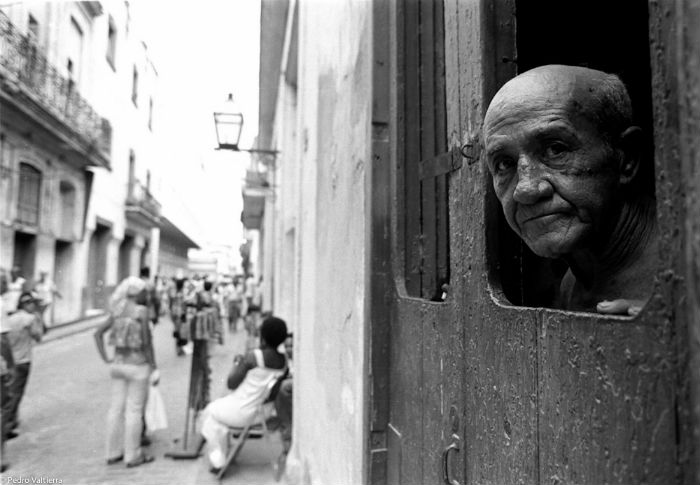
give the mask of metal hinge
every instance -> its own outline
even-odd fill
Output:
[[[449,151],[430,159],[424,160],[419,162],[418,171],[420,181],[421,180],[432,178],[458,170],[462,167],[462,155],[459,147],[454,147]]]
[[[468,164],[471,165],[479,160],[480,152],[480,145],[477,137],[473,137],[470,141],[461,147],[454,147],[449,151],[430,159],[424,160],[419,163],[418,169],[419,179],[424,180],[453,172],[461,168],[463,164],[463,159],[466,159]]]

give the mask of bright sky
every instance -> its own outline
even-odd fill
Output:
[[[148,46],[148,50],[159,74],[154,121],[154,128],[163,149],[158,172],[162,183],[158,195],[165,215],[201,245],[215,244],[230,245],[237,249],[243,237],[240,216],[242,208],[241,186],[250,157],[244,153],[213,150],[217,146],[213,114],[231,92],[245,118],[240,146],[251,147],[257,134],[259,53],[260,0],[199,0],[195,2],[144,0],[131,0],[132,17]]]

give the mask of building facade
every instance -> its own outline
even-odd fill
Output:
[[[48,272],[60,289],[62,298],[56,301],[55,320],[71,320],[80,315],[84,282],[83,242],[89,229],[86,221],[94,184],[94,170],[111,170],[112,144],[111,122],[95,103],[94,79],[96,72],[90,61],[89,46],[93,30],[103,12],[97,1],[58,5],[40,4],[11,6],[0,9],[0,76],[2,101],[0,144],[0,157],[2,165],[2,210],[0,259],[5,270],[17,268],[30,285],[43,272]]]
[[[698,82],[700,15],[695,0],[612,5],[598,0],[574,9],[556,2],[476,1],[303,2],[263,0],[261,20],[259,148],[281,151],[265,173],[273,190],[265,198],[260,224],[261,272],[273,311],[292,323],[295,339],[294,436],[286,473],[292,484],[548,483],[697,483],[700,479],[700,327],[698,245],[700,107]],[[544,264],[532,258],[506,226],[481,157],[480,132],[486,107],[499,87],[520,72],[542,64],[584,65],[619,74],[629,89],[641,126],[649,135],[649,166],[653,168],[661,240],[654,291],[642,312],[634,318],[555,310],[542,305]],[[244,204],[243,221],[253,221],[259,204]]]
[[[138,14],[128,2],[20,2],[0,8],[1,33],[0,74],[2,100],[0,152],[2,164],[2,267],[7,271],[16,266],[30,282],[46,271],[53,278],[62,297],[55,302],[55,319],[58,324],[74,320],[89,312],[105,309],[108,296],[121,278],[139,274],[139,269],[148,265],[156,275],[159,258],[161,207],[155,194],[158,183],[157,112],[158,74],[138,30]],[[179,249],[169,256],[182,259]]]

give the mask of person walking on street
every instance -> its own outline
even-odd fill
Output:
[[[103,360],[110,365],[110,373],[112,380],[111,401],[107,419],[107,464],[112,465],[124,460],[127,467],[133,467],[154,461],[154,457],[145,454],[141,447],[141,438],[143,427],[143,414],[148,392],[149,383],[155,385],[159,379],[155,358],[147,307],[138,303],[139,297],[143,298],[146,288],[145,281],[136,277],[128,277],[119,284],[110,300],[111,315],[105,323],[98,328],[94,335],[98,351]],[[109,331],[109,343],[115,346],[114,357],[110,359],[105,349],[104,336]]]
[[[18,415],[19,406],[23,396],[29,376],[31,365],[32,349],[35,342],[39,342],[43,334],[42,322],[38,313],[37,299],[31,292],[23,292],[18,299],[17,311],[12,314],[6,319],[9,341],[14,361],[14,377],[10,386],[11,403],[9,407],[10,414],[8,418],[9,429],[14,431],[19,424]]]
[[[175,284],[170,295],[170,313],[173,324],[173,336],[175,340],[176,352],[179,357],[185,354],[183,347],[188,343],[188,335],[189,331],[187,323],[187,317],[185,299],[185,290],[184,286],[186,281],[184,278],[175,279]]]
[[[54,324],[54,297],[62,298],[61,294],[57,289],[56,285],[50,277],[47,271],[40,272],[40,277],[35,287],[35,290],[38,298],[41,302],[41,314],[42,320],[45,326],[50,327]]]

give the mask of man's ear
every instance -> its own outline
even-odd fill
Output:
[[[619,163],[620,184],[627,185],[635,178],[640,166],[641,161],[642,143],[642,129],[636,126],[631,126],[624,131],[620,136],[619,145],[621,152]]]

